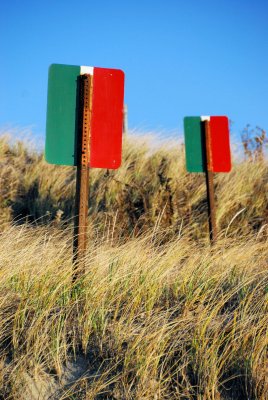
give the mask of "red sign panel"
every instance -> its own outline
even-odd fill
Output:
[[[230,148],[229,129],[228,118],[224,116],[210,116],[210,139],[212,160],[212,172],[229,172],[231,169],[231,155]]]
[[[115,169],[121,165],[122,141],[123,118],[124,84],[124,75],[123,71],[116,69],[96,68],[95,66],[93,76],[92,114],[91,123],[90,156],[90,167],[100,168]]]

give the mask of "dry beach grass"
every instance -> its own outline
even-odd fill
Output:
[[[267,261],[268,253],[267,240],[248,235],[235,239],[222,239],[213,250],[205,246],[192,243],[186,235],[160,246],[158,234],[129,239],[125,244],[113,245],[106,240],[91,243],[86,259],[86,274],[76,284],[72,283],[71,274],[72,270],[71,235],[69,231],[58,231],[53,228],[35,228],[24,226],[7,229],[1,236],[1,368],[2,398],[31,398],[32,379],[40,391],[44,380],[56,398],[119,399],[212,399],[227,398],[232,399],[267,398],[267,314],[268,284]],[[66,379],[66,364],[74,363],[77,356],[82,374],[73,383]]]
[[[156,226],[170,230],[173,234],[178,234],[182,228],[190,229],[194,239],[207,237],[207,219],[205,181],[203,174],[189,174],[185,172],[184,149],[176,142],[154,147],[149,137],[135,137],[125,140],[123,151],[123,162],[121,168],[115,171],[110,170],[94,169],[90,172],[90,219],[101,236],[113,228],[114,237],[129,237],[149,231]],[[1,189],[0,194],[0,229],[12,221],[47,223],[51,221],[68,223],[73,215],[75,183],[75,168],[51,165],[44,161],[43,156],[22,141],[12,142],[5,136],[0,137],[0,161],[1,165],[0,176]],[[244,161],[236,164],[230,174],[216,174],[215,186],[217,200],[217,216],[219,229],[224,231],[228,227],[229,234],[257,232],[268,220],[267,203],[268,181],[267,180],[267,160],[259,162]]]
[[[125,143],[123,168],[115,172],[92,170],[89,245],[85,259],[86,271],[76,283],[72,282],[72,239],[73,169],[46,165],[41,155],[22,144],[11,145],[3,138],[0,145],[1,179],[0,205],[1,209],[0,272],[0,398],[5,399],[208,399],[267,399],[268,388],[267,327],[268,318],[267,173],[267,161],[252,163],[246,161],[235,166],[231,174],[217,176],[216,183],[220,237],[213,249],[208,245],[204,180],[202,176],[185,174],[182,150],[162,147],[150,152],[144,143]],[[20,221],[12,223],[14,217]]]

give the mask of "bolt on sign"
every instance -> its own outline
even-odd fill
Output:
[[[90,132],[90,150],[89,167],[115,169],[119,167],[121,163],[122,141],[123,111],[124,85],[124,74],[121,70],[95,67],[64,65],[57,64],[52,64],[49,69],[46,133],[45,157],[48,163],[60,165],[69,165],[78,166],[79,108],[79,78],[83,75],[91,75],[92,88]]]
[[[217,234],[216,224],[215,207],[214,190],[213,173],[218,172],[230,172],[231,168],[231,159],[228,117],[224,116],[204,116],[202,117],[184,117],[184,124],[185,147],[186,157],[186,167],[187,171],[196,173],[205,172],[206,176],[208,211],[208,215],[210,235],[210,239],[211,243],[215,242]]]
[[[74,259],[75,271],[74,278],[77,278],[77,267],[85,256],[86,246],[86,234],[88,211],[89,183],[89,167],[112,169],[118,168],[121,162],[123,121],[124,85],[124,74],[121,70],[115,69],[81,66],[75,66],[56,64],[52,64],[49,69],[45,157],[48,163],[60,165],[77,166],[74,231]]]

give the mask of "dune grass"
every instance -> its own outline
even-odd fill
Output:
[[[36,228],[25,225],[20,227],[12,227],[2,233],[0,242],[1,286],[0,300],[1,320],[0,324],[1,346],[1,394],[3,399],[38,398],[35,393],[41,393],[46,382],[46,394],[58,399],[265,399],[268,391],[267,374],[267,331],[268,283],[267,262],[268,252],[267,239],[249,235],[234,239],[221,239],[213,249],[192,242],[186,233],[164,245],[159,243],[162,232],[131,239],[122,244],[113,244],[105,239],[91,242],[85,259],[86,273],[74,284],[72,280],[71,230],[59,231],[52,227]],[[84,367],[83,374],[71,382],[64,380],[65,366],[71,362],[74,366],[78,357],[83,357]]]
[[[91,170],[89,244],[84,262],[86,270],[75,283],[72,278],[72,221],[75,172],[73,168],[52,166],[45,163],[42,155],[21,143],[11,144],[3,137],[0,141],[1,182],[0,201],[0,399],[96,399],[135,400],[147,399],[220,400],[267,399],[268,388],[267,325],[268,290],[267,201],[267,162],[243,162],[234,166],[232,174],[216,176],[217,220],[220,232],[217,244],[211,248],[208,243],[204,179],[203,175],[190,175],[184,171],[183,148],[160,146],[151,151],[144,138],[125,141],[123,168],[113,171]]]
[[[156,225],[162,229],[168,229],[176,236],[182,228],[191,229],[192,239],[207,238],[207,212],[204,174],[189,174],[185,172],[184,149],[177,143],[159,146],[154,146],[147,137],[130,138],[125,139],[123,153],[123,160],[121,168],[115,171],[110,170],[94,169],[90,171],[90,193],[89,208],[90,220],[98,230],[100,235],[106,234],[107,230],[113,229],[114,238],[136,236],[154,228]],[[0,193],[1,229],[13,220],[39,223],[62,222],[66,225],[70,222],[74,212],[75,168],[69,167],[50,165],[45,162],[42,155],[33,150],[23,142],[10,143],[3,136],[0,140],[0,156],[1,168],[0,175],[1,189]],[[231,174],[215,174],[215,186],[217,209],[217,222],[220,230],[228,229],[229,234],[236,234],[257,232],[268,221],[267,204],[268,181],[267,180],[267,160],[262,162],[250,162],[234,163]],[[235,216],[235,223],[230,223]]]

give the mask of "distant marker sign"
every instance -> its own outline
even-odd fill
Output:
[[[83,75],[90,75],[92,78],[92,92],[91,107],[90,130],[90,157],[89,166],[97,168],[108,168],[115,169],[119,167],[121,163],[124,89],[124,74],[121,70],[95,67],[52,64],[49,69],[46,134],[45,158],[49,163],[61,165],[70,165],[77,166],[78,160],[77,146],[78,142],[79,98],[78,78]]]
[[[211,154],[209,168],[212,172],[230,172],[231,168],[231,154],[230,150],[229,127],[228,118],[225,116],[207,116],[203,117],[184,117],[184,124],[185,145],[186,153],[186,167],[188,172],[205,172],[207,167],[206,158],[205,126],[203,122],[208,121],[210,132],[210,141],[209,146]]]
[[[186,167],[188,172],[205,172],[206,178],[208,212],[209,230],[210,240],[212,244],[215,242],[217,235],[214,191],[213,172],[229,172],[231,169],[231,159],[228,118],[225,116],[204,116],[202,117],[184,117],[184,124],[185,145],[186,159]]]

